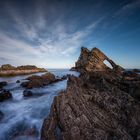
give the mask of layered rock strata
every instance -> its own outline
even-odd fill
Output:
[[[106,71],[110,69],[108,66],[106,66],[104,62],[107,61],[111,64],[112,68],[113,71],[117,72],[121,72],[123,69],[123,68],[116,64],[110,59],[101,51],[97,48],[93,48],[91,51],[86,48],[82,47],[81,49],[81,53],[79,58],[77,62],[75,63],[75,67],[72,69],[74,69],[81,72],[84,71],[90,72],[97,71]]]
[[[117,65],[111,60],[102,53],[99,49],[95,48],[90,51],[82,47],[81,55],[76,63],[75,69],[81,72],[81,75],[78,77],[73,76],[69,76],[68,80],[67,89],[63,91],[57,96],[54,99],[49,116],[45,119],[42,127],[41,134],[41,140],[97,140],[136,140],[140,139],[140,103],[137,96],[133,97],[134,89],[132,92],[131,89],[137,84],[132,84],[131,88],[128,83],[133,83],[137,82],[139,88],[140,87],[139,82],[140,81],[139,76],[134,77],[123,74],[123,68]],[[113,69],[111,69],[102,62],[106,59],[112,64]],[[137,89],[138,94],[140,89]]]
[[[9,64],[4,64],[6,65],[2,65],[0,68],[0,76],[13,76],[17,75],[30,74],[40,72],[46,72],[47,70],[43,68],[37,68],[36,66],[32,65],[28,65],[15,67]]]

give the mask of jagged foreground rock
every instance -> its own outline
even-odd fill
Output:
[[[126,86],[121,84],[124,79],[125,78],[123,74],[121,75],[123,69],[112,61],[114,65],[112,70],[103,64],[102,63],[104,59],[99,59],[105,56],[103,53],[99,55],[96,53],[93,50],[97,50],[99,49],[93,49],[92,52],[97,55],[98,61],[93,64],[89,62],[89,58],[93,57],[94,62],[94,55],[92,56],[90,52],[88,57],[80,56],[78,61],[76,64],[76,69],[81,71],[80,77],[69,76],[68,82],[67,89],[54,98],[49,117],[45,119],[42,127],[41,136],[41,140],[103,140],[136,140],[140,139],[140,105],[139,101],[133,98],[130,94],[126,92]],[[89,52],[91,51],[85,50]],[[83,51],[81,54],[83,55]]]

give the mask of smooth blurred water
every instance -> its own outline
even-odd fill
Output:
[[[17,80],[24,81],[24,79],[28,77],[30,75],[23,75],[21,76],[20,76],[0,78],[0,81],[6,81],[9,83],[8,84],[5,88],[11,91],[12,95],[13,95],[13,99],[5,101],[0,103],[0,109],[4,114],[4,119],[1,120],[0,125],[0,140],[38,140],[40,137],[40,130],[44,119],[48,116],[52,102],[54,98],[60,91],[65,89],[67,85],[67,80],[62,81],[46,86],[42,88],[35,88],[31,90],[39,96],[28,97],[28,98],[23,97],[23,93],[24,89],[20,85],[20,83],[16,83]],[[80,75],[76,72],[67,70],[68,69],[50,69],[49,72],[51,72],[57,76],[62,76],[68,74],[72,74],[76,76]],[[33,130],[34,135],[27,135],[28,131],[30,131]],[[36,75],[40,75],[43,73],[36,73],[38,74],[33,74]]]

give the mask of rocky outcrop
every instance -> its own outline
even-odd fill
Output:
[[[8,82],[3,81],[1,82],[0,83],[0,89],[1,89],[8,84],[6,83]]]
[[[51,73],[47,72],[49,73],[44,74],[40,76],[34,75],[27,78],[28,81],[26,82],[24,82],[20,85],[29,89],[33,88],[42,87],[51,83],[55,81],[56,79],[55,80],[55,75]]]
[[[16,83],[20,83],[20,80],[17,80]]]
[[[55,75],[49,72],[40,76],[34,75],[27,78],[28,79],[25,79],[29,81],[21,83],[21,86],[29,89],[34,88],[42,87],[47,85],[50,84],[61,81],[67,79],[67,76],[59,77],[55,77]]]
[[[23,93],[24,98],[25,97],[29,97],[33,96],[33,95],[32,91],[28,90],[24,90]]]
[[[44,95],[44,93],[33,91],[29,89],[25,89],[23,92],[23,96],[26,97],[39,97]]]
[[[124,76],[122,72],[123,68],[117,65],[111,60],[113,66],[113,70],[109,68],[103,64],[103,60],[106,59],[110,61],[101,51],[96,48],[89,51],[86,49],[82,48],[82,53],[84,50],[84,55],[80,56],[80,57],[76,64],[76,69],[82,73],[79,77],[69,76],[67,85],[67,89],[54,98],[49,117],[45,119],[42,127],[41,136],[41,140],[55,140],[59,139],[66,140],[102,140],[129,140],[140,139],[140,104],[138,100],[134,98],[128,93],[126,89],[129,88],[125,85],[126,84],[122,85],[123,80],[131,82],[132,81],[128,77]],[[91,53],[95,55],[96,57],[91,58]]]
[[[0,69],[1,71],[8,70],[13,70],[17,67],[15,67],[9,64],[5,64],[1,66]]]
[[[11,99],[12,97],[12,93],[11,95],[10,91],[6,90],[2,90],[1,92],[0,90],[0,102],[4,101],[8,99]]]
[[[133,72],[138,73],[140,73],[140,69],[133,69]]]
[[[32,65],[22,65],[24,66],[19,66],[15,68],[18,70],[27,70],[38,69],[36,66]]]
[[[123,68],[118,65],[117,65],[102,52],[97,48],[93,48],[90,52],[87,48],[82,47],[81,49],[81,53],[79,58],[77,62],[75,64],[75,69],[73,66],[72,71],[73,69],[81,72],[84,71],[89,71],[87,72],[96,71],[106,71],[111,69],[107,66],[107,64],[106,66],[104,62],[107,61],[110,63],[112,67],[115,72],[119,72],[119,73],[123,71]]]
[[[137,100],[139,100],[140,102],[140,75],[139,75],[134,72],[132,72],[128,74],[124,73],[122,78],[120,82],[120,86],[119,86],[121,90],[125,91],[126,92],[136,99]]]
[[[4,64],[6,65],[2,65],[0,68],[0,76],[13,76],[17,75],[30,74],[40,72],[46,72],[47,70],[43,68],[37,68],[36,66],[32,65],[28,65],[15,67],[10,65],[11,64]]]

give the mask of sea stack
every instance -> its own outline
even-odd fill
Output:
[[[66,140],[120,140],[127,140],[140,139],[140,104],[137,96],[133,96],[135,92],[139,93],[140,89],[138,88],[137,91],[133,90],[135,84],[131,87],[124,83],[136,83],[140,88],[140,78],[138,77],[131,78],[127,77],[123,74],[123,68],[117,65],[97,48],[93,48],[91,51],[85,48],[81,48],[81,54],[76,64],[74,69],[81,72],[80,77],[69,76],[66,90],[59,93],[59,95],[55,97],[53,102],[49,116],[45,119],[42,127],[41,134],[41,140],[55,140],[59,139]],[[103,63],[105,59],[110,62],[113,68],[111,69]]]
[[[105,63],[103,62],[108,61],[112,67],[112,70],[116,72],[122,72],[124,69],[120,66],[116,64],[110,59],[101,51],[97,48],[96,47],[91,50],[91,51],[86,48],[82,47],[81,49],[81,53],[79,58],[77,62],[75,63],[75,67],[72,69],[74,69],[81,72],[85,71],[89,72],[98,71],[108,71],[109,69],[109,67],[105,65]]]

